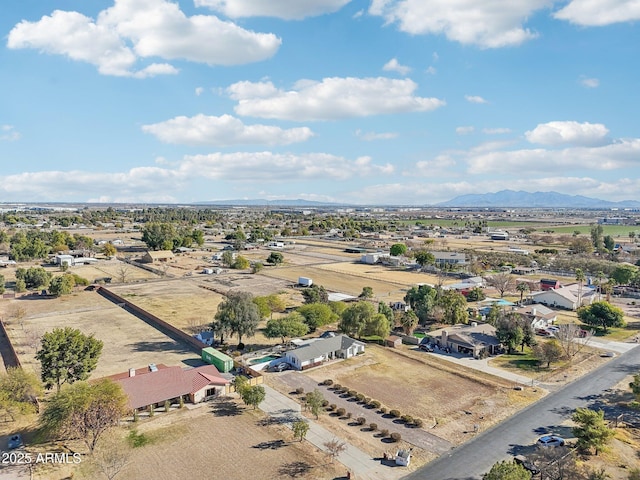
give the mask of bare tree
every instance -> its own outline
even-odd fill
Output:
[[[27,346],[34,349],[35,353],[38,349],[42,336],[40,332],[36,330],[27,329],[25,332],[25,342]]]
[[[491,276],[486,279],[487,284],[495,288],[500,294],[501,299],[507,291],[511,291],[514,287],[515,282],[513,277],[510,273],[506,272],[502,272]]]
[[[109,432],[109,434],[105,435],[99,447],[95,449],[92,458],[92,462],[96,469],[105,476],[108,480],[112,480],[129,464],[131,456],[131,448],[115,433]]]
[[[126,283],[129,279],[131,272],[129,265],[125,263],[121,263],[117,269],[116,272],[116,276],[119,282],[122,283]]]
[[[209,328],[209,324],[205,322],[199,317],[192,317],[187,320],[188,327],[187,327],[190,332],[194,334],[200,333],[200,332]]]
[[[558,326],[558,330],[555,335],[566,357],[570,359],[577,355],[589,342],[593,335],[593,332],[581,329],[577,324],[569,323],[571,324],[563,324]]]
[[[339,441],[336,437],[334,439],[323,444],[327,450],[327,452],[331,459],[332,463],[340,454],[346,450],[346,443]]]
[[[536,464],[541,471],[540,480],[569,480],[579,478],[583,478],[579,468],[576,463],[576,459],[572,450],[567,447],[554,447],[556,448],[540,447],[531,456],[531,460]]]

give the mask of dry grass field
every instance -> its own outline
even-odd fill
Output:
[[[169,365],[192,365],[199,360],[199,355],[193,352],[184,345],[168,337],[93,291],[77,291],[70,295],[57,298],[50,298],[29,295],[9,300],[3,300],[0,304],[0,315],[4,320],[11,340],[23,366],[38,371],[39,366],[35,359],[36,349],[39,345],[38,340],[41,335],[58,327],[68,326],[79,329],[86,334],[91,334],[104,342],[103,351],[96,370],[92,373],[92,378],[126,371],[132,367],[140,368],[151,363],[163,363]],[[19,319],[15,314],[22,308],[23,315]]]
[[[369,344],[364,355],[311,370],[305,374],[319,382],[328,378],[380,402],[387,407],[424,420],[431,433],[456,444],[468,439],[468,432],[475,423],[483,430],[546,394],[542,389],[514,391],[511,383],[498,378],[465,371],[462,367],[435,359],[404,346],[398,351]]]

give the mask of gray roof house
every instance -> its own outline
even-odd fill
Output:
[[[501,346],[500,342],[495,335],[496,330],[493,325],[473,322],[469,325],[457,324],[440,329],[428,332],[426,335],[430,340],[441,348],[449,348],[454,352],[473,356],[477,358],[484,351],[490,354],[494,354],[498,352]]]
[[[319,365],[329,360],[342,358],[347,359],[364,352],[364,344],[345,335],[339,335],[329,338],[325,338],[313,339],[304,343],[297,348],[285,353],[284,359],[297,370],[301,370]]]

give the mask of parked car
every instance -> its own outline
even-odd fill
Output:
[[[20,434],[14,434],[9,438],[8,443],[8,449],[16,449],[22,446],[23,444],[22,439]]]
[[[529,471],[533,475],[540,474],[540,470],[534,463],[530,461],[523,455],[518,455],[514,457],[514,461],[522,466],[525,470]]]
[[[434,350],[432,346],[428,344],[420,344],[418,349],[429,352],[433,352]]]
[[[290,367],[290,365],[289,364],[285,362],[282,362],[273,367],[274,371],[279,372],[281,372],[289,369]]]
[[[615,353],[610,351],[606,352],[605,352],[600,355],[601,357],[605,357],[610,358],[615,357]]]
[[[558,446],[565,446],[565,440],[561,437],[554,435],[546,435],[539,438],[537,442],[538,445],[543,446],[555,447]]]

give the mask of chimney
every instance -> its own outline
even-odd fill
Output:
[[[441,334],[441,340],[442,346],[447,346],[448,334],[446,330],[443,330]]]
[[[130,368],[129,371],[129,377],[134,377],[135,375],[135,368]]]
[[[537,311],[535,307],[533,307],[531,311],[532,312],[532,316],[534,316],[535,317],[537,313]]]

